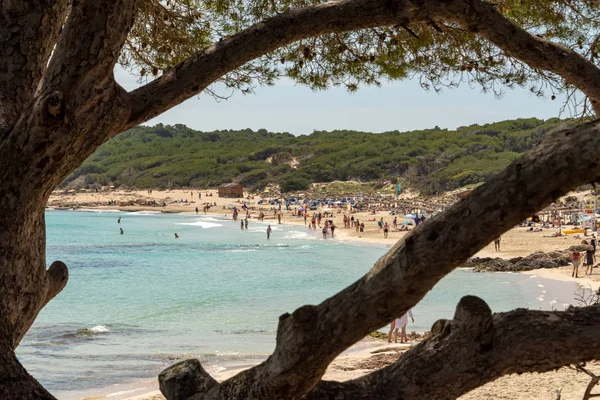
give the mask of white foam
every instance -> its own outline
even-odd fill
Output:
[[[131,212],[127,213],[127,215],[138,216],[145,216],[152,215],[161,214],[161,211],[137,211],[135,212]]]
[[[213,222],[199,221],[194,221],[196,222],[182,223],[177,223],[176,225],[198,226],[205,229],[219,227],[223,226],[222,224],[218,224]]]
[[[138,392],[148,390],[148,388],[141,387],[143,388],[138,388],[129,390],[125,390],[105,395],[106,398],[109,398],[119,396],[127,395]]]
[[[216,218],[208,216],[205,216],[201,217],[201,220],[206,221],[210,221],[221,222],[226,221],[222,218]],[[228,220],[230,220],[229,218]]]
[[[74,209],[69,211],[73,211],[80,212],[101,213],[122,213],[122,211],[121,210],[117,210],[105,209],[107,210],[101,209]]]
[[[103,325],[98,325],[91,328],[88,328],[89,331],[96,333],[107,333],[111,331],[105,326]]]
[[[544,286],[545,285],[539,284],[536,286],[543,288]]]
[[[537,297],[536,296],[536,300],[540,301],[544,301],[544,296],[542,295]]]
[[[287,239],[297,239],[312,240],[316,239],[314,236],[305,232],[299,231],[290,231],[282,238]]]

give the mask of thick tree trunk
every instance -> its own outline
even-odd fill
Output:
[[[63,288],[67,281],[67,270],[63,263],[54,263],[50,269],[46,271],[45,252],[44,206],[39,195],[25,189],[14,170],[4,168],[0,190],[0,202],[3,206],[0,212],[0,250],[0,289],[2,295],[0,299],[0,374],[0,399],[53,399],[35,379],[28,374],[15,357],[14,350],[35,319],[42,307]]]
[[[11,330],[6,322],[0,319],[0,399],[37,400],[52,400],[55,398],[45,390],[34,378],[30,376],[17,359],[10,343],[4,339],[11,336]]]

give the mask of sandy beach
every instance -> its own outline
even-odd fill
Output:
[[[549,372],[541,374],[535,373],[507,375],[478,388],[460,397],[461,400],[499,400],[503,399],[526,400],[546,400],[555,398],[557,390],[561,390],[561,400],[580,400],[590,379],[586,374],[565,367],[553,372]],[[372,339],[365,339],[337,357],[328,368],[323,378],[325,380],[345,381],[357,378],[390,364],[397,360],[411,346],[402,344],[389,344],[385,341]],[[126,399],[129,400],[165,400],[158,388],[158,382],[155,381],[156,388]],[[221,373],[214,374],[215,379],[223,381],[249,367],[249,366],[229,369]],[[600,374],[600,363],[592,363],[587,366],[593,373]],[[93,400],[117,397],[109,395],[105,397],[101,396],[86,397],[85,400]]]
[[[48,207],[52,209],[89,209],[177,213],[182,212],[195,214],[197,206],[200,214],[207,203],[212,204],[208,213],[217,216],[231,218],[233,206],[241,207],[241,202],[237,199],[219,198],[216,190],[201,190],[202,198],[198,199],[198,190],[142,191],[120,191],[92,193],[56,192],[49,198]],[[555,399],[555,390],[562,388],[562,399],[580,399],[590,378],[567,367],[554,372],[505,376],[465,395],[460,399]],[[323,379],[344,381],[358,377],[392,362],[406,349],[407,345],[390,345],[384,340],[366,339],[340,355],[329,367]],[[582,238],[577,236],[549,237],[556,229],[546,229],[541,232],[531,232],[526,228],[516,227],[502,235],[501,252],[495,251],[493,243],[480,250],[475,256],[509,258],[528,255],[535,251],[563,250],[572,245],[581,243]],[[391,231],[387,240],[376,223],[381,217],[391,225],[394,216],[386,211],[372,213],[362,212],[351,214],[365,224],[365,232],[358,232],[353,228],[343,229],[343,211],[335,212],[332,219],[338,228],[335,232],[338,240],[370,243],[390,247],[408,232]],[[576,282],[582,286],[596,290],[600,285],[600,274],[572,279],[570,266],[552,269],[534,270],[525,273],[551,279]],[[250,225],[260,211],[265,212],[265,222],[277,223],[274,206],[256,204],[260,197],[248,200],[251,208]],[[158,382],[139,389],[147,392],[129,398],[139,400],[154,400],[163,399],[158,390]],[[305,226],[304,219],[284,210],[282,223]],[[237,368],[230,368],[215,374],[217,380],[224,380],[250,365]],[[108,394],[85,397],[86,399],[123,398]],[[592,364],[591,369],[600,373],[600,366]],[[165,206],[147,204],[154,201]],[[398,218],[399,224],[405,219]]]

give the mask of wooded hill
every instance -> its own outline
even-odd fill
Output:
[[[554,118],[545,121],[532,118],[503,121],[490,124],[461,127],[454,131],[438,128],[406,132],[393,131],[378,134],[367,132],[337,130],[332,132],[316,131],[309,135],[295,136],[289,133],[272,133],[263,129],[257,130],[199,132],[180,124],[172,126],[136,127],[108,141],[63,182],[62,187],[92,187],[100,185],[110,185],[140,188],[193,187],[212,187],[232,180],[251,188],[260,189],[271,183],[279,183],[283,191],[302,190],[314,182],[357,180],[362,181],[387,180],[394,182],[398,179],[426,193],[449,190],[469,184],[481,182],[504,167],[535,144],[546,134],[567,126],[571,121]]]

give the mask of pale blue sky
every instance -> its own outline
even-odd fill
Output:
[[[328,130],[343,129],[376,132],[395,130],[402,131],[438,127],[453,129],[459,126],[488,123],[508,119],[535,117],[545,119],[558,116],[561,105],[560,97],[554,101],[538,98],[523,89],[509,90],[503,98],[497,99],[491,94],[483,94],[479,88],[471,89],[466,86],[455,89],[446,89],[441,94],[421,89],[417,80],[385,83],[380,87],[364,87],[352,95],[342,88],[332,88],[326,91],[315,92],[306,87],[297,85],[288,80],[282,80],[272,87],[258,87],[253,95],[243,95],[237,92],[229,100],[218,102],[208,95],[196,96],[150,121],[145,125],[182,123],[194,129],[204,131],[250,128],[254,130],[262,128],[275,132],[289,132],[295,134],[308,134],[315,130]],[[128,91],[138,86],[134,77],[117,67],[116,78]]]

